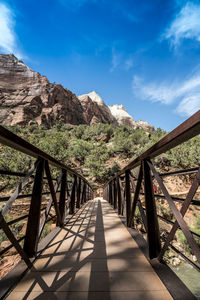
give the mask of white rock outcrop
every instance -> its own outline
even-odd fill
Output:
[[[136,123],[133,118],[129,115],[124,106],[122,105],[114,104],[116,105],[110,106],[107,107],[110,109],[112,116],[116,119],[118,124],[120,125],[121,124],[127,125],[132,127],[136,127],[137,124]]]

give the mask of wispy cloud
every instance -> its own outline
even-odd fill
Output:
[[[189,1],[182,7],[170,25],[162,36],[162,39],[168,39],[170,42],[171,46],[175,48],[180,44],[181,40],[186,39],[192,39],[197,41],[200,42],[200,3],[196,4],[190,1]]]
[[[180,103],[176,109],[176,111],[179,115],[188,116],[192,115],[193,114],[200,109],[200,91],[199,93],[192,95],[189,96],[184,98]]]
[[[17,38],[14,29],[14,15],[12,11],[3,3],[0,3],[0,50],[5,53],[13,53],[19,58],[23,57],[22,56],[18,48],[17,43]]]
[[[134,58],[130,57],[126,59],[124,63],[124,67],[126,71],[127,69],[127,71],[131,69],[132,68],[134,64],[133,59]]]
[[[160,102],[163,104],[167,105],[175,103],[177,107],[176,106],[175,112],[181,115],[189,116],[196,112],[200,107],[200,73],[194,75],[186,80],[181,82],[180,81],[168,82],[155,82],[145,83],[142,79],[137,76],[134,76],[132,86],[134,95],[141,99],[146,100],[153,102]]]
[[[121,53],[118,53],[113,46],[112,50],[111,63],[110,72],[112,72],[120,65],[122,57]]]
[[[122,70],[128,71],[133,67],[134,63],[132,55],[126,55],[123,53],[116,50],[114,46],[112,49],[111,59],[111,63],[110,72],[112,72],[119,68]]]

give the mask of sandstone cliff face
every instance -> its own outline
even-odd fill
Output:
[[[124,106],[123,105],[119,105],[115,104],[117,105],[109,106],[109,108],[112,114],[115,118],[116,119],[118,124],[122,124],[133,127],[137,127],[137,124],[133,119],[127,112]]]
[[[83,110],[79,100],[77,98],[71,91],[64,89],[61,85],[51,84],[45,76],[41,76],[40,74],[33,71],[22,62],[17,59],[14,55],[0,55],[0,123],[7,125],[14,125],[18,124],[25,125],[36,121],[39,125],[44,124],[51,127],[57,120],[62,120],[67,123],[76,124],[87,124],[83,115]]]
[[[87,116],[88,117],[94,114],[92,118],[89,122],[91,124],[93,124],[95,119],[97,124],[98,123],[117,124],[117,120],[115,118],[112,114],[109,108],[104,102],[100,96],[94,91],[90,92],[90,93],[78,96],[78,98],[80,101],[84,109],[85,113]]]
[[[21,61],[17,59],[14,55],[6,55],[0,54],[0,124],[7,125],[24,125],[36,123],[39,125],[43,125],[50,127],[54,125],[56,121],[61,120],[66,123],[75,125],[82,124],[92,125],[97,123],[118,124],[123,124],[131,126],[135,128],[140,127],[145,127],[149,130],[152,130],[152,126],[144,121],[136,122],[133,119],[126,111],[124,107],[116,105],[109,107],[105,104],[99,95],[94,91],[90,93],[78,96],[78,97],[70,91],[64,88],[59,84],[53,84],[49,82],[47,78],[32,70]]]

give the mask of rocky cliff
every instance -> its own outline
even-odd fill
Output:
[[[80,124],[85,124],[89,125],[98,123],[119,124],[123,124],[131,126],[135,128],[142,127],[150,130],[154,129],[151,125],[143,121],[135,122],[132,117],[128,114],[123,106],[116,105],[109,107],[105,104],[99,95],[94,91],[90,93],[78,96],[78,97],[70,91],[64,88],[59,84],[53,84],[49,82],[47,78],[32,70],[21,61],[17,59],[14,55],[8,55],[0,54],[0,124],[7,125],[25,125],[34,123],[51,127],[56,121],[61,120],[66,123],[77,125]]]

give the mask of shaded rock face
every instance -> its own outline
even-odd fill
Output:
[[[47,127],[51,127],[59,120],[72,125],[85,124],[90,125],[99,123],[114,124],[125,124],[135,128],[139,127],[148,126],[152,127],[151,125],[143,121],[139,123],[135,122],[131,116],[126,111],[124,107],[116,105],[109,108],[95,91],[78,97],[69,90],[65,89],[59,84],[53,84],[49,82],[47,78],[32,70],[21,61],[17,59],[14,55],[8,55],[0,54],[0,124],[7,125],[28,125],[36,123]]]
[[[7,125],[14,125],[18,124],[23,125],[28,124],[31,122],[36,122],[40,125],[43,124],[49,127],[53,125],[56,121],[61,120],[67,123],[75,124],[87,124],[86,120],[84,119],[82,106],[81,105],[75,94],[59,85],[49,83],[47,78],[33,71],[22,62],[17,59],[14,55],[0,55],[0,123]]]

